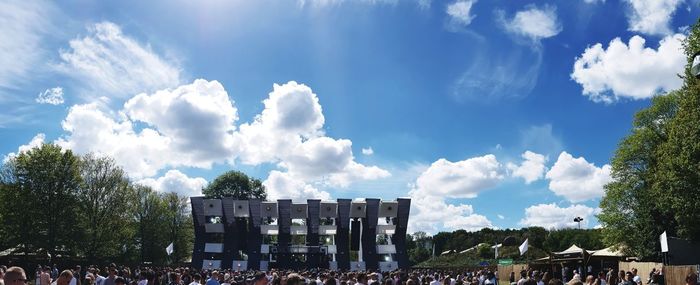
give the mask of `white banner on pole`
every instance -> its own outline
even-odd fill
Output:
[[[174,245],[171,241],[171,245],[170,243],[166,248],[166,252],[169,256],[170,255],[173,253],[174,249]]]
[[[668,252],[668,245],[667,234],[665,230],[660,236],[661,252]]]
[[[528,247],[528,239],[526,239],[519,247],[520,255],[523,255],[526,251],[527,253]]]

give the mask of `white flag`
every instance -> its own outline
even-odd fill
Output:
[[[171,245],[170,243],[166,248],[166,252],[169,256],[170,255],[173,253],[174,247],[174,245],[171,241]]]
[[[528,247],[528,239],[526,239],[519,247],[520,255],[523,255],[526,251],[527,253]]]
[[[495,259],[497,259],[499,255],[498,248],[499,248],[499,244],[496,244],[495,247]]]
[[[662,252],[667,252],[669,251],[668,248],[667,234],[665,230],[660,236],[661,253]]]

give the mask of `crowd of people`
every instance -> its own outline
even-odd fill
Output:
[[[198,270],[185,267],[172,268],[166,267],[162,268],[145,266],[133,268],[112,264],[101,269],[96,266],[89,266],[84,272],[81,266],[60,271],[56,266],[40,266],[35,269],[35,279],[29,279],[26,271],[20,267],[10,267],[0,266],[0,285],[499,285],[497,273],[487,269],[454,271],[422,269],[408,270],[398,270],[390,272],[368,271],[336,271],[324,269],[299,271],[283,270],[255,271],[220,270]],[[524,270],[520,272],[520,278],[516,280],[514,271],[510,273],[510,285],[650,285],[663,284],[658,271],[653,270],[647,282],[643,283],[635,268],[628,272],[623,271],[615,272],[602,272],[597,276],[589,275],[584,278],[574,270],[572,279],[565,281],[555,278],[548,272]],[[697,273],[690,273],[686,278],[687,285],[697,285]]]

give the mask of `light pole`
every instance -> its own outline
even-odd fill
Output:
[[[578,224],[578,228],[580,231],[581,227],[581,221],[583,221],[583,218],[582,217],[578,217],[578,216],[574,218],[574,222],[577,222]]]

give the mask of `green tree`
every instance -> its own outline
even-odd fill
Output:
[[[667,230],[669,234],[687,239],[700,240],[700,210],[700,79],[696,78],[691,74],[690,70],[694,55],[700,50],[700,21],[694,27],[684,43],[685,53],[688,58],[684,76],[684,83],[679,92],[678,110],[667,126],[668,136],[659,149],[659,163],[656,183],[654,183],[654,188],[659,195],[659,207],[672,214],[671,226]],[[661,231],[652,233],[658,235]]]
[[[163,264],[166,259],[166,254],[165,249],[171,241],[168,226],[170,221],[167,216],[167,207],[160,195],[147,186],[135,185],[134,190],[133,220],[136,228],[136,242],[138,246],[139,256],[139,261],[144,262],[152,262],[156,264]]]
[[[256,199],[266,200],[267,196],[264,186],[260,180],[248,176],[244,173],[239,171],[228,171],[219,176],[203,190],[204,195],[209,198],[213,198],[232,197],[239,200]]]
[[[667,95],[655,97],[650,107],[636,113],[631,134],[624,138],[618,147],[612,161],[612,182],[605,186],[606,192],[600,203],[601,213],[597,216],[603,227],[603,237],[606,243],[616,246],[620,246],[630,254],[644,258],[654,257],[658,247],[658,234],[665,225],[672,229],[673,213],[661,208],[658,203],[662,193],[652,186],[656,183],[659,164],[658,153],[661,146],[667,139],[670,122],[677,112],[679,93],[672,92]]]
[[[23,244],[25,251],[32,250],[45,252],[55,256],[56,252],[67,253],[72,253],[80,237],[79,232],[77,204],[77,193],[81,181],[79,173],[79,158],[70,151],[53,144],[44,145],[19,154],[6,163],[2,182],[4,189],[2,194],[3,212],[7,237],[11,244]]]
[[[167,193],[162,195],[167,207],[167,212],[168,224],[170,236],[170,240],[173,244],[174,250],[170,258],[171,261],[177,263],[184,262],[191,255],[193,247],[193,241],[194,237],[192,217],[189,210],[188,203],[189,198],[177,195],[176,193]]]
[[[78,190],[78,197],[81,216],[81,227],[84,231],[85,243],[84,250],[89,261],[98,258],[105,260],[111,260],[123,250],[120,241],[132,239],[133,232],[128,223],[128,200],[130,196],[129,181],[124,171],[118,166],[112,158],[104,156],[99,157],[89,153],[81,157],[80,170],[82,181]]]

